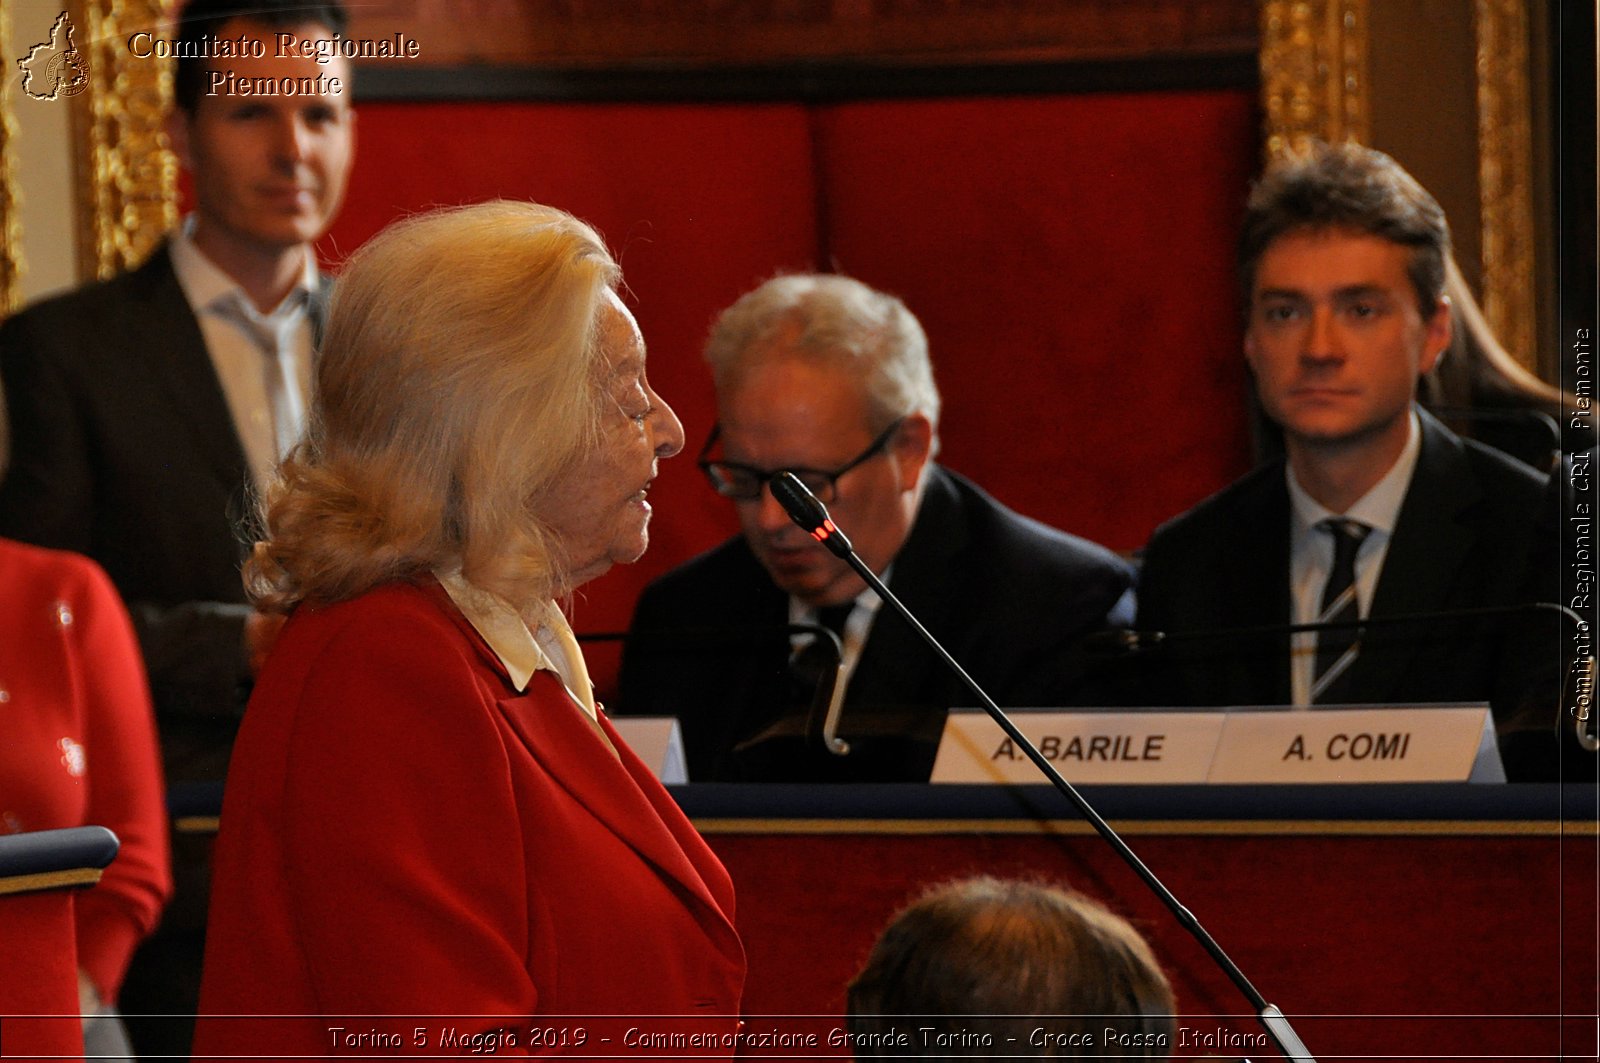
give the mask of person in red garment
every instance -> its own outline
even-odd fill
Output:
[[[87,1054],[113,1059],[132,1054],[114,1005],[134,948],[155,926],[172,888],[159,755],[148,683],[128,612],[104,571],[89,558],[0,538],[0,699],[4,740],[0,742],[0,834],[94,825],[110,828],[120,838],[120,850],[96,886],[74,896],[79,999]],[[7,462],[7,425],[0,411],[0,475]]]
[[[316,380],[320,402],[307,439],[282,467],[246,577],[257,606],[290,613],[244,717],[222,811],[195,1056],[335,1056],[350,1053],[633,1052],[697,1032],[696,1054],[733,1054],[745,968],[728,874],[647,767],[624,745],[595,701],[581,654],[557,602],[616,563],[636,560],[646,548],[656,465],[682,448],[683,426],[647,381],[643,338],[617,293],[619,270],[591,228],[559,210],[526,203],[496,202],[424,214],[393,225],[354,255],[338,283]]]

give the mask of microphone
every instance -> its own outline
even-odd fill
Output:
[[[778,474],[769,481],[772,494],[794,522],[838,557],[849,561],[855,556],[851,542],[832,522],[825,507],[805,485],[793,474],[785,471]]]
[[[1078,791],[1055,768],[994,701],[850,547],[848,539],[835,527],[822,503],[791,472],[782,471],[769,481],[772,494],[795,522],[849,564],[874,591],[903,618],[973,692],[991,718],[1124,861],[1188,931],[1254,1007],[1256,1015],[1284,1055],[1296,1061],[1316,1062],[1280,1010],[1267,1002],[1211,936]]]

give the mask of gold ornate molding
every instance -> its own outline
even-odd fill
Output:
[[[76,868],[65,870],[13,876],[0,879],[0,895],[6,895],[92,886],[101,879],[103,873],[101,868]]]
[[[16,309],[20,298],[20,281],[24,266],[22,255],[18,192],[14,145],[17,133],[16,117],[13,109],[14,77],[7,68],[0,80],[0,318]],[[0,60],[11,57],[13,39],[9,9],[0,3]]]
[[[1332,142],[1369,140],[1369,115],[1367,59],[1368,37],[1368,0],[1263,0],[1261,7],[1261,75],[1266,127],[1265,144],[1267,159],[1306,148],[1313,138]]]
[[[1474,70],[1460,73],[1473,78],[1477,112],[1476,142],[1482,309],[1493,332],[1526,368],[1537,370],[1537,278],[1534,216],[1532,98],[1530,83],[1530,13],[1528,0],[1474,0]],[[1304,148],[1310,139],[1371,143],[1371,111],[1384,103],[1372,98],[1368,64],[1371,35],[1368,0],[1261,0],[1261,66],[1266,160]],[[1471,224],[1467,217],[1456,217],[1457,228]]]
[[[77,228],[81,279],[105,278],[140,263],[176,222],[176,159],[166,145],[163,124],[172,95],[171,61],[134,58],[125,44],[132,32],[170,22],[174,0],[78,0],[71,6],[90,43],[91,88],[73,100],[80,207]]]
[[[1476,46],[1482,290],[1482,310],[1492,330],[1507,350],[1529,370],[1537,370],[1535,262],[1532,176],[1533,160],[1529,74],[1529,15],[1525,0],[1476,0]]]
[[[1195,55],[1248,54],[1256,49],[1257,0],[797,0],[689,0],[575,3],[571,0],[365,0],[350,5],[352,38],[384,39],[401,30],[421,45],[421,62],[432,66],[505,65],[555,69],[609,69],[666,64],[704,69],[826,60],[866,59],[873,62],[1004,63]]]

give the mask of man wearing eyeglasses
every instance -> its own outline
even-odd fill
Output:
[[[1132,570],[1109,550],[1012,513],[971,483],[934,463],[940,402],[921,326],[902,302],[847,277],[791,274],[766,282],[722,313],[707,344],[721,418],[700,455],[710,486],[735,504],[743,535],[677,568],[649,586],[637,606],[622,664],[619,711],[678,716],[683,727],[691,780],[923,781],[929,773],[947,708],[975,700],[901,619],[884,609],[855,572],[793,523],[767,488],[777,471],[793,471],[825,503],[860,555],[1003,706],[1081,704],[1092,697],[1077,644],[1085,634],[1130,620]],[[847,755],[829,754],[808,730],[826,637],[820,628],[838,635],[843,660],[832,696],[840,703],[839,734],[851,747]]]

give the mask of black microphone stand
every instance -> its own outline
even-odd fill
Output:
[[[1069,800],[1098,833],[1108,843],[1204,949],[1252,1005],[1261,1023],[1285,1057],[1298,1061],[1316,1063],[1281,1011],[1268,1003],[1216,941],[1076,789],[1056,769],[969,674],[855,553],[847,537],[834,525],[825,508],[795,475],[786,471],[775,475],[769,483],[773,494],[795,522],[853,568],[871,588],[901,616],[975,694],[990,717],[1027,756],[1056,789]]]

